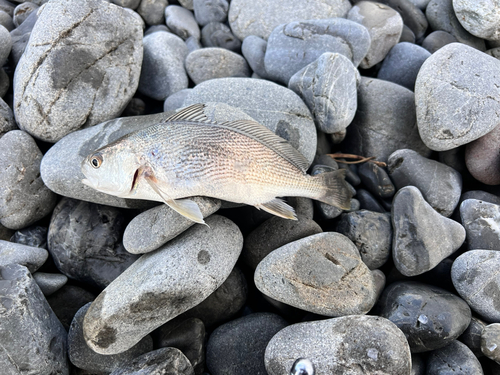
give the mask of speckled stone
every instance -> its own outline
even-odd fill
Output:
[[[499,4],[496,0],[484,2],[469,0],[452,0],[453,9],[456,16],[461,25],[471,34],[479,38],[496,41],[500,40],[500,11]]]
[[[485,326],[481,334],[481,350],[484,355],[500,364],[500,323],[494,323],[489,325]]]
[[[15,243],[8,241],[0,240],[0,266],[5,266],[12,263],[20,264],[28,268],[28,269],[32,274],[43,265],[47,259],[49,254],[45,249]]]
[[[165,23],[165,17],[164,15],[165,9],[168,4],[168,0],[141,0],[139,7],[138,6],[137,11],[147,25],[159,25]]]
[[[476,199],[465,199],[460,206],[460,214],[462,223],[466,230],[467,236],[467,243],[470,250],[480,249],[487,250],[500,250],[500,205]]]
[[[239,52],[243,43],[233,34],[231,30],[226,24],[218,22],[211,22],[202,28],[201,35],[201,41],[204,47],[218,47],[227,49],[234,52]]]
[[[194,13],[196,20],[200,26],[204,26],[211,22],[225,22],[227,19],[229,7],[229,0],[214,0],[210,1],[202,0],[193,0]]]
[[[401,16],[405,25],[406,25],[411,29],[415,36],[417,40],[421,39],[425,34],[428,27],[428,22],[424,13],[414,4],[409,0],[381,0],[377,2],[387,5],[398,12]]]
[[[483,375],[483,370],[481,365],[477,358],[467,346],[456,340],[454,340],[447,346],[431,352],[427,360],[426,369],[426,374],[431,375],[443,375],[466,374]]]

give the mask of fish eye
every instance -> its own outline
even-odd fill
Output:
[[[90,159],[90,163],[92,167],[96,169],[100,167],[103,161],[102,155],[98,153],[97,153],[93,155],[92,156]]]

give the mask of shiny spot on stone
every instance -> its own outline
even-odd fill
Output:
[[[492,352],[497,348],[497,345],[495,344],[493,344],[489,346],[488,345],[487,349]]]
[[[427,324],[428,320],[428,317],[426,315],[422,314],[418,317],[418,321],[423,324]]]
[[[197,258],[199,263],[203,265],[205,265],[209,263],[210,261],[210,256],[209,252],[205,250],[201,250],[198,254]]]
[[[291,375],[314,375],[315,373],[314,365],[312,363],[309,359],[302,358],[298,358],[294,363],[291,369],[290,374]]]
[[[368,357],[376,361],[378,358],[378,350],[374,348],[371,348],[367,350],[367,353]]]

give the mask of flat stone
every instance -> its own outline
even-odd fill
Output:
[[[421,46],[426,49],[432,54],[441,48],[448,44],[457,42],[457,40],[454,36],[447,32],[441,30],[437,30],[429,34],[422,42]]]
[[[462,187],[462,177],[456,170],[440,162],[426,158],[412,150],[403,149],[396,151],[389,156],[388,163],[389,174],[397,189],[401,189],[407,186],[414,186],[418,188],[427,202],[438,212],[445,217],[449,217],[457,206],[461,195]]]
[[[0,319],[0,341],[4,344],[0,359],[0,366],[3,374],[11,375],[23,373],[54,374],[69,375],[69,366],[66,356],[66,333],[62,325],[52,311],[44,296],[26,267],[14,263],[7,266],[0,266],[0,293],[2,297],[1,308],[2,319]]]
[[[142,21],[137,14],[99,0],[66,0],[47,3],[41,12],[32,32],[27,46],[16,68],[14,84],[14,111],[19,127],[35,137],[48,142],[56,142],[64,136],[83,127],[88,127],[116,117],[132,97],[138,85],[142,59]],[[101,25],[96,29],[95,24]]]
[[[465,160],[468,170],[474,178],[483,183],[489,185],[496,185],[500,184],[500,173],[496,167],[500,162],[500,156],[498,152],[498,146],[500,143],[500,126],[496,126],[494,129],[485,135],[467,144],[465,154]]]
[[[199,25],[204,26],[211,22],[225,22],[228,16],[229,4],[228,0],[215,0],[211,1],[199,0],[193,0],[193,5],[195,18]]]
[[[413,186],[406,186],[398,191],[393,200],[392,211],[392,224],[394,231],[392,246],[392,253],[395,266],[403,275],[410,277],[424,273],[436,267],[439,263],[460,248],[465,240],[466,233],[464,227],[458,223],[439,214],[426,202],[418,189]],[[434,235],[439,232],[439,236]]]
[[[378,302],[376,311],[378,315],[390,320],[402,330],[408,341],[412,353],[418,353],[438,349],[448,345],[465,331],[471,321],[471,311],[466,302],[457,296],[443,289],[421,283],[406,281],[393,283],[386,288]]]
[[[483,330],[487,325],[486,323],[479,319],[473,316],[469,325],[462,335],[457,339],[463,343],[473,352],[476,357],[481,357],[483,354],[481,350],[481,338]]]
[[[345,17],[351,6],[348,0],[309,0],[305,1],[289,0],[280,0],[270,2],[266,0],[258,0],[249,2],[245,0],[233,0],[230,4],[228,18],[230,26],[237,37],[241,40],[250,35],[255,35],[267,40],[274,28],[285,23],[310,19],[322,19],[340,17]]]
[[[269,375],[288,374],[295,360],[299,358],[307,358],[313,363],[317,374],[361,374],[365,373],[411,375],[411,355],[405,336],[393,323],[384,318],[373,316],[359,316],[348,316],[331,319],[294,324],[285,328],[273,337],[266,348],[265,357],[265,366]]]
[[[314,117],[318,129],[329,134],[344,131],[354,118],[357,106],[357,85],[360,79],[359,72],[349,59],[338,53],[325,53],[316,60],[294,74],[289,80],[288,87],[300,96],[309,108]]]
[[[469,305],[473,311],[481,316],[487,322],[497,322],[500,318],[500,305],[498,299],[498,295],[500,288],[500,278],[498,271],[500,264],[500,252],[495,250],[470,250],[461,255],[454,261],[451,272],[452,282],[457,291],[460,295]]]
[[[275,28],[269,37],[264,61],[267,74],[271,78],[286,85],[294,74],[317,59],[325,52],[339,53],[347,57],[357,67],[370,49],[370,36],[368,30],[363,26],[353,21],[342,18],[330,18],[328,19],[315,19],[304,21],[297,21],[281,25]]]
[[[467,243],[470,250],[480,249],[487,250],[500,250],[500,205],[476,199],[465,199],[460,206],[460,213],[462,225],[464,226],[467,234]]]
[[[267,41],[257,36],[253,35],[248,35],[243,41],[241,45],[241,50],[243,55],[247,61],[253,72],[257,74],[263,78],[267,77],[267,73],[265,67],[264,60],[267,47]]]
[[[433,375],[451,375],[459,373],[483,375],[484,373],[481,364],[469,348],[461,342],[454,340],[447,346],[434,351],[428,356],[426,367],[426,374]]]
[[[116,279],[98,296],[89,309],[83,322],[84,336],[89,347],[100,354],[115,354],[125,351],[134,345],[144,336],[176,316],[200,303],[221,285],[228,276],[240,254],[243,243],[242,235],[236,225],[226,218],[213,215],[206,220],[207,226],[201,225],[195,226],[156,251],[144,255]]]
[[[165,21],[168,28],[175,34],[184,40],[188,39],[189,37],[193,37],[196,39],[200,39],[200,29],[196,20],[192,12],[184,7],[176,5],[168,5],[165,9]]]
[[[0,266],[7,266],[8,264],[15,263],[27,267],[30,272],[33,273],[37,270],[44,264],[48,257],[48,253],[47,250],[41,248],[23,245],[3,240],[0,240]]]
[[[123,244],[125,248],[129,253],[136,254],[146,253],[157,249],[195,224],[196,223],[182,216],[165,204],[163,204],[143,212],[134,218],[127,226],[123,234]],[[203,216],[205,218],[217,211],[220,207],[220,201],[216,199],[204,197],[193,197],[192,200],[198,205]]]
[[[373,194],[377,197],[383,199],[392,198],[396,190],[392,182],[385,169],[381,167],[374,163],[368,162],[360,165],[358,169],[358,174],[361,180],[367,189]]]
[[[143,18],[144,22],[148,25],[159,25],[164,24],[165,20],[165,9],[168,4],[168,0],[141,0],[139,7],[137,9],[138,14]]]
[[[500,364],[500,323],[492,323],[492,324],[485,326],[481,334],[481,350],[484,355]]]
[[[48,215],[56,204],[57,196],[45,186],[40,176],[40,165],[42,158],[42,154],[35,141],[28,133],[20,130],[11,130],[0,138],[0,223],[8,228],[16,230],[30,225]]]
[[[230,28],[223,23],[219,22],[210,22],[202,28],[201,35],[201,41],[204,47],[218,47],[227,49],[231,51],[238,52],[240,51],[242,43],[232,32]]]
[[[403,29],[403,20],[401,16],[397,11],[386,5],[369,1],[361,1],[354,5],[347,15],[347,19],[358,23],[366,27],[369,33],[371,41],[369,49],[360,63],[360,68],[367,69],[382,61],[393,46],[397,44],[401,36]]]
[[[37,272],[32,275],[35,281],[44,295],[46,297],[54,293],[65,285],[68,279],[65,275],[60,274],[56,273],[51,273]]]
[[[214,102],[224,103],[236,108],[240,109],[252,118],[291,143],[310,163],[314,158],[316,147],[316,129],[311,115],[307,107],[300,98],[292,91],[272,82],[248,78],[221,78],[203,82],[195,87],[188,95],[183,106],[199,103]]]
[[[68,332],[74,317],[81,308],[96,298],[94,294],[80,287],[73,285],[66,285],[51,295],[47,297],[47,301],[59,320]]]
[[[372,308],[375,302],[376,292],[373,276],[368,268],[361,260],[358,249],[349,239],[340,233],[328,232],[314,235],[292,242],[273,251],[258,265],[254,275],[255,285],[262,293],[276,300],[304,310],[327,316],[337,316],[357,314],[364,314]]]
[[[500,40],[500,10],[496,1],[489,3],[483,3],[471,0],[452,0],[453,9],[457,19],[460,23],[468,32],[477,37],[482,39],[498,41]]]

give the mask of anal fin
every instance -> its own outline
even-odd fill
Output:
[[[254,205],[259,209],[261,209],[274,215],[284,218],[294,220],[298,220],[294,209],[282,200],[277,198],[274,199],[265,203]]]

